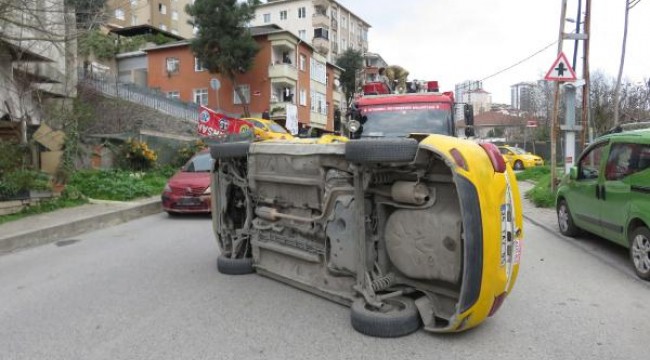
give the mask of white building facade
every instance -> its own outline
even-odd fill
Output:
[[[371,26],[357,15],[353,13],[337,2],[332,0],[271,0],[258,6],[256,10],[256,16],[251,22],[250,26],[259,26],[275,24],[294,33],[303,41],[310,43],[317,51],[325,56],[327,61],[334,63],[339,55],[349,48],[365,53],[368,49],[368,31]]]

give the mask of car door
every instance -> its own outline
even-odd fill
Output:
[[[570,190],[564,193],[575,224],[581,228],[594,233],[600,233],[602,229],[600,225],[600,175],[602,171],[604,155],[608,147],[608,141],[603,141],[593,145],[582,154],[578,162],[577,179],[571,183]]]
[[[512,166],[514,166],[514,160],[515,154],[510,149],[503,147],[498,148],[506,161],[508,163]]]
[[[609,154],[605,168],[604,181],[601,190],[601,217],[602,236],[620,244],[626,246],[628,242],[625,235],[625,231],[633,198],[646,195],[642,192],[633,192],[632,185],[637,185],[634,180],[636,175],[648,167],[642,160],[642,155],[648,151],[649,145],[621,142],[611,144]]]

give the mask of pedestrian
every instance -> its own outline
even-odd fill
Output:
[[[262,118],[268,120],[270,120],[270,116],[269,111],[268,109],[265,109],[262,114]]]

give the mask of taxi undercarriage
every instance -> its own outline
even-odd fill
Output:
[[[403,336],[423,326],[430,331],[456,331],[463,327],[457,317],[475,302],[480,292],[483,250],[481,228],[481,213],[475,187],[463,177],[455,175],[448,161],[434,151],[421,146],[414,139],[353,140],[346,144],[299,144],[288,142],[228,143],[213,145],[211,150],[215,163],[212,182],[213,226],[221,252],[217,262],[219,272],[230,274],[259,273],[352,307],[351,320],[353,327],[364,334],[383,337]]]

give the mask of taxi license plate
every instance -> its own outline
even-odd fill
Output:
[[[202,203],[200,199],[199,198],[191,197],[183,197],[178,200],[177,204],[181,206],[192,206],[199,205]]]

